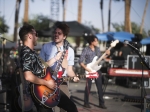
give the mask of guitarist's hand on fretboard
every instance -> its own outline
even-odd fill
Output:
[[[110,55],[110,50],[106,50],[105,52],[105,56],[102,58],[105,59]]]

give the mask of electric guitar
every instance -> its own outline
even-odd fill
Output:
[[[94,57],[91,63],[87,64],[87,68],[91,70],[92,72],[89,73],[88,71],[85,71],[86,74],[92,74],[96,75],[97,74],[98,75],[97,71],[100,69],[102,65],[99,65],[100,61],[104,58],[105,55],[106,57],[106,52],[99,58],[99,60],[97,56]],[[110,49],[116,46],[116,45],[119,41],[120,40],[116,40],[111,43],[109,48],[108,49],[108,50],[112,50]]]
[[[68,45],[70,44],[66,41],[65,40],[64,46],[64,50],[61,57],[58,61],[58,63],[54,71],[53,71],[48,67],[47,66],[46,71],[43,77],[41,78],[48,81],[49,80],[54,80],[57,84],[57,88],[56,88],[53,90],[43,85],[33,84],[31,86],[31,94],[33,97],[34,98],[41,104],[45,107],[50,108],[54,107],[54,106],[58,105],[58,104],[60,100],[60,90],[59,86],[62,84],[63,80],[63,78],[59,78],[57,77],[59,69],[62,63],[62,62],[67,50],[68,50]]]
[[[29,91],[28,93],[27,87],[28,87],[25,80],[24,79],[23,86],[23,99],[24,107],[24,111],[28,112],[29,111],[33,108],[33,104],[34,105],[31,97]],[[22,102],[20,94],[20,87],[18,87],[17,90],[18,95],[17,96],[14,101],[15,102],[15,106],[18,112],[21,112],[22,110]],[[20,75],[22,75],[21,73]]]

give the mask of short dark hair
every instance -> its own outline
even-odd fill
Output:
[[[85,38],[87,41],[89,45],[94,41],[95,41],[95,37],[98,41],[98,38],[94,35],[90,35]]]
[[[65,23],[57,23],[56,26],[56,28],[58,28],[62,30],[63,34],[67,37],[69,33],[69,29],[70,29],[68,25]],[[55,30],[56,30],[56,29],[55,28]]]
[[[26,37],[25,37],[28,33],[33,32],[31,31],[35,28],[31,25],[27,24],[23,25],[19,30],[19,35],[20,39],[24,42],[26,39]]]

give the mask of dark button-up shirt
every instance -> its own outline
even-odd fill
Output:
[[[96,46],[94,51],[92,50],[90,50],[92,49],[88,46],[84,48],[81,54],[79,61],[79,63],[81,63],[85,62],[85,64],[91,63],[94,57],[96,56],[100,57],[101,55],[100,49],[97,47]]]
[[[23,72],[28,71],[30,71],[35,75],[39,77],[42,77],[43,73],[43,69],[44,67],[38,57],[38,56],[35,51],[32,51],[29,47],[25,46],[22,46],[22,48],[20,54],[20,61]]]

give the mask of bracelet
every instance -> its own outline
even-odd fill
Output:
[[[74,78],[77,76],[75,76],[71,79],[74,80]]]
[[[78,75],[76,75],[72,78],[77,77],[78,77]]]

